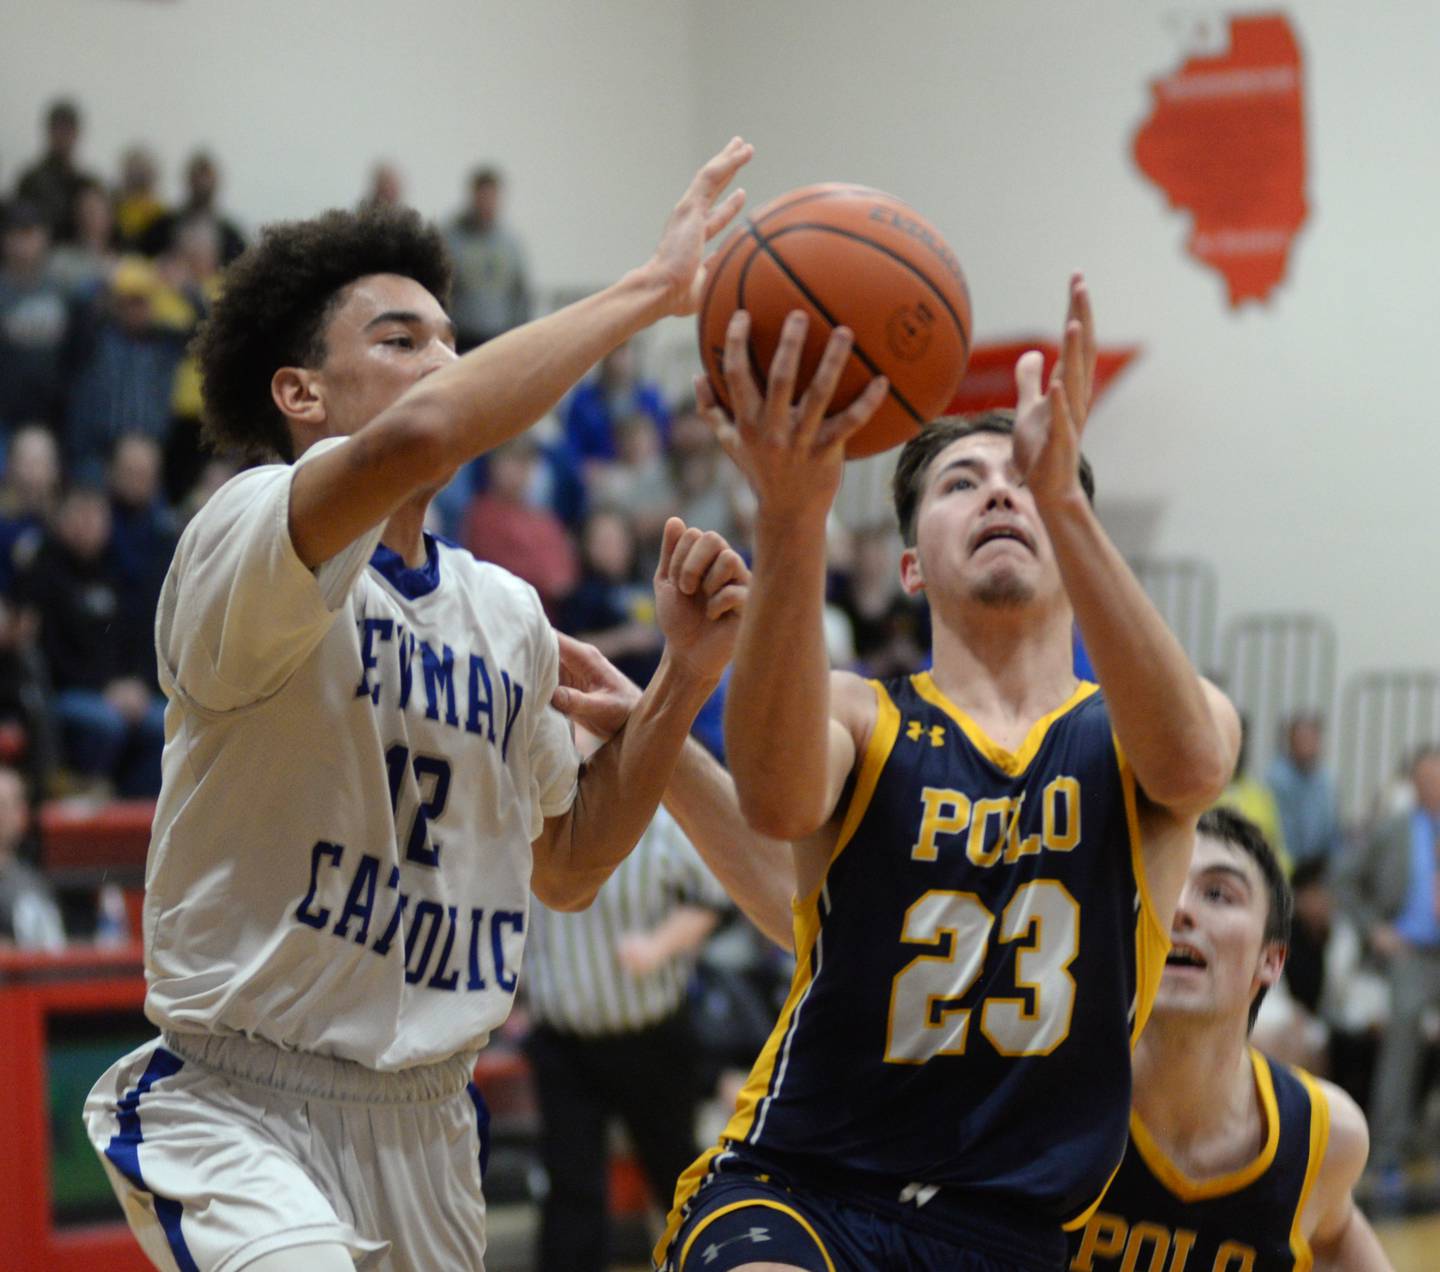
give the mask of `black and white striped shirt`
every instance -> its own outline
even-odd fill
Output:
[[[681,1006],[695,957],[675,958],[651,973],[639,977],[621,967],[616,952],[621,938],[628,933],[650,932],[678,906],[687,904],[716,909],[728,908],[729,899],[672,817],[661,807],[636,847],[609,878],[588,910],[556,913],[534,900],[521,984],[534,1020],[565,1032],[594,1036],[633,1031],[660,1021]]]

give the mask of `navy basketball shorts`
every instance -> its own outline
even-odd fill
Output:
[[[901,1220],[816,1190],[789,1188],[767,1173],[736,1173],[732,1170],[707,1180],[693,1199],[691,1210],[668,1251],[663,1272],[726,1272],[755,1262],[790,1265],[808,1272],[1015,1272],[1023,1272],[1034,1265],[1029,1262],[1014,1262],[920,1230]]]

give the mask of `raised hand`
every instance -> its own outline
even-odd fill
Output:
[[[660,559],[654,579],[658,625],[666,639],[666,654],[682,668],[703,679],[718,680],[733,653],[741,616],[748,593],[750,572],[742,559],[718,533],[689,528],[679,518],[671,517],[664,527]]]
[[[1079,272],[1071,277],[1065,327],[1059,357],[1046,387],[1042,389],[1043,357],[1037,350],[1026,351],[1015,365],[1018,400],[1014,441],[1014,462],[1038,502],[1063,497],[1079,489],[1080,438],[1092,403],[1097,351],[1089,292]]]
[[[696,404],[724,449],[755,491],[763,514],[821,508],[827,511],[842,480],[845,441],[868,421],[882,404],[889,387],[885,377],[876,377],[848,407],[833,416],[826,415],[853,345],[853,334],[843,326],[833,330],[814,376],[797,403],[794,398],[801,354],[809,321],[806,314],[798,310],[787,316],[769,372],[763,396],[751,370],[748,350],[750,315],[741,309],[733,315],[727,329],[722,369],[735,416],[732,421],[720,407],[705,377],[695,378]]]
[[[706,271],[703,261],[705,246],[731,222],[743,205],[746,193],[740,188],[716,203],[737,172],[753,156],[753,146],[736,136],[698,171],[668,219],[651,264],[666,285],[668,300],[665,312],[675,315],[693,314],[698,310],[704,289]]]

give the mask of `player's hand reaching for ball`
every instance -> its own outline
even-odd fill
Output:
[[[1016,365],[1018,400],[1014,440],[1014,462],[1039,505],[1079,493],[1080,440],[1092,400],[1097,354],[1093,316],[1087,286],[1079,273],[1071,277],[1068,309],[1059,358],[1051,373],[1048,386],[1042,390],[1043,358],[1035,349],[1023,354]]]
[[[704,257],[707,244],[725,229],[742,208],[746,192],[739,188],[721,200],[721,195],[739,170],[753,156],[753,146],[736,136],[698,171],[669,217],[650,265],[665,288],[665,313],[673,315],[695,314],[699,307],[706,277]]]
[[[885,400],[888,389],[886,377],[876,377],[847,408],[831,416],[826,414],[852,349],[854,335],[844,326],[833,329],[813,378],[796,401],[797,376],[809,321],[804,311],[787,315],[762,394],[751,370],[748,347],[750,315],[738,309],[727,327],[723,363],[726,386],[735,413],[732,421],[720,407],[705,376],[697,376],[694,383],[698,407],[722,447],[741,470],[757,496],[762,517],[808,512],[826,513],[841,482],[845,457],[845,441],[869,421]]]
[[[741,557],[719,533],[687,527],[681,519],[672,516],[664,527],[660,558],[654,578],[657,622],[666,640],[666,655],[676,667],[704,680],[718,680],[732,656],[749,587],[751,573]]]

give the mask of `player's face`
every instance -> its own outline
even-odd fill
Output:
[[[1268,890],[1257,863],[1248,853],[1219,839],[1200,834],[1171,929],[1172,947],[1154,1004],[1154,1017],[1198,1016],[1245,1021],[1256,991],[1278,979],[1284,960],[1283,947],[1264,938],[1269,904]]]
[[[916,547],[907,551],[902,570],[908,590],[928,589],[933,597],[937,594],[1003,607],[1019,607],[1061,595],[1060,580],[1051,545],[1032,498],[1013,465],[1012,442],[1007,435],[981,432],[955,441],[930,463],[916,517]]]
[[[363,277],[350,284],[324,332],[326,355],[315,384],[324,401],[326,430],[331,435],[351,435],[396,401],[402,394],[420,379],[456,359],[453,325],[435,297],[414,279],[382,273]]]

